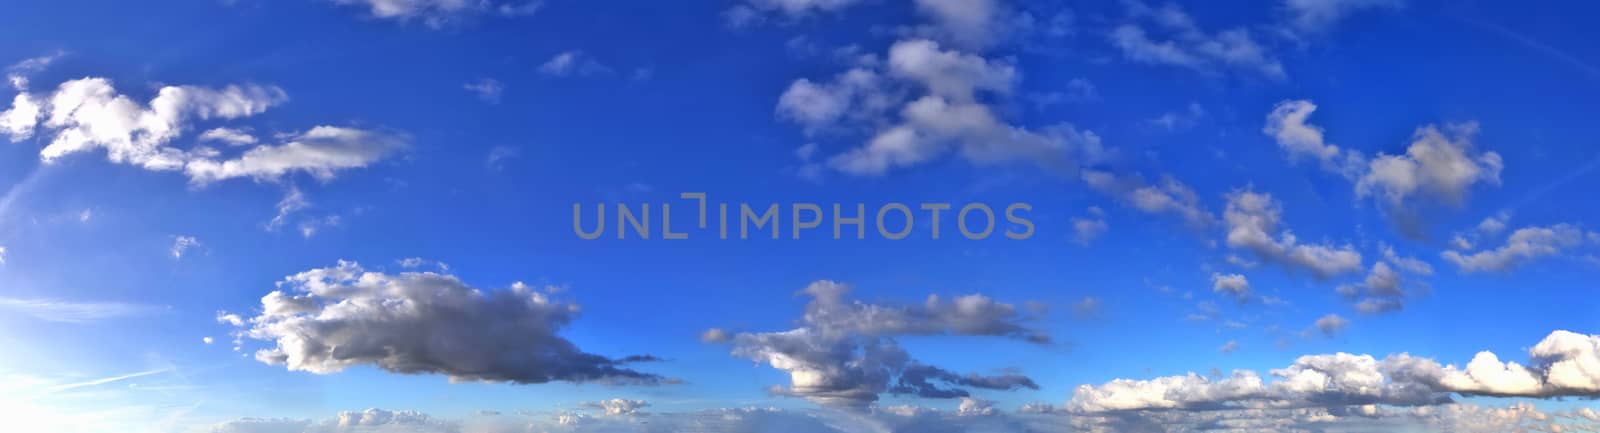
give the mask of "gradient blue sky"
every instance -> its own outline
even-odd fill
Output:
[[[1034,401],[1069,406],[1079,385],[1214,371],[1279,369],[1308,354],[1410,354],[1462,366],[1483,350],[1527,366],[1529,348],[1555,330],[1599,334],[1593,285],[1600,266],[1594,110],[1600,87],[1593,4],[1575,1],[1535,6],[1494,2],[1350,1],[1139,3],[996,1],[955,2],[993,12],[995,20],[957,26],[918,1],[489,2],[342,0],[151,2],[73,0],[0,5],[0,62],[26,85],[0,89],[0,102],[23,92],[47,98],[64,82],[100,76],[142,108],[165,86],[261,86],[284,93],[269,109],[232,119],[185,118],[166,147],[244,149],[200,140],[202,132],[224,126],[250,132],[266,147],[322,125],[372,132],[400,144],[377,157],[321,175],[300,169],[199,182],[183,171],[145,169],[92,148],[48,160],[42,152],[61,131],[43,123],[0,146],[0,343],[0,390],[0,414],[65,431],[207,431],[244,416],[321,420],[348,409],[417,410],[439,419],[462,419],[486,411],[581,412],[583,401],[641,399],[662,414],[750,406],[819,411],[816,401],[769,393],[769,386],[790,386],[789,374],[699,338],[708,328],[755,334],[794,329],[809,299],[796,293],[818,279],[845,283],[860,302],[915,308],[928,296],[979,294],[1017,308],[1024,324],[1053,338],[1044,345],[952,331],[896,338],[918,360],[957,372],[1020,371],[1039,389],[972,391],[1007,412]],[[586,352],[612,357],[647,353],[665,360],[628,367],[684,382],[658,385],[451,383],[443,374],[395,374],[365,363],[325,375],[291,370],[250,357],[274,341],[248,338],[234,351],[235,328],[216,320],[219,310],[252,317],[284,277],[342,261],[387,274],[436,271],[493,292],[519,282],[564,288],[551,296],[583,306],[560,334]],[[691,221],[679,192],[705,191],[714,203],[947,203],[1031,204],[1036,233],[1029,240],[939,238],[832,240],[821,229],[803,239],[717,240],[698,232],[685,241],[580,239],[572,233],[572,203],[674,203],[674,221]],[[917,78],[884,71],[893,46],[929,40],[942,52],[1013,69],[1003,84],[967,101],[1025,136],[1068,126],[1079,133],[1040,156],[1019,153],[986,163],[961,152],[993,137],[930,139],[922,159],[874,173],[850,171],[842,160],[899,120],[899,107],[875,114],[855,101],[819,132],[779,101],[801,80],[826,85],[851,68],[880,72],[882,96],[906,102],[925,92]],[[1503,165],[1456,184],[1424,186],[1393,202],[1364,158],[1350,178],[1271,134],[1275,106],[1315,103],[1308,121],[1338,151],[1405,156],[1420,127],[1477,124],[1476,133],[1446,138],[1477,165],[1492,151]],[[1321,278],[1310,267],[1229,236],[1240,226],[1226,216],[1243,194],[1272,198],[1282,221],[1265,231],[1273,244],[1356,252],[1358,265]],[[1426,263],[1431,273],[1402,272],[1403,309],[1365,312],[1337,289],[1365,279],[1386,250]],[[1164,177],[1185,186],[1208,223],[1194,224],[1132,190],[1093,187],[1090,171],[1160,189]],[[1545,411],[1571,410],[1590,401],[1456,396],[1489,407],[1532,401]],[[960,401],[885,394],[876,406],[915,405],[955,413]],[[1236,302],[1213,279],[1230,274],[1248,278],[1249,302]],[[1134,47],[1116,35],[1130,27],[1173,45]],[[1476,267],[1450,259],[1450,250],[1493,261]],[[306,204],[271,223],[294,193]],[[1084,149],[1088,140],[1113,150],[1103,159]],[[1056,156],[1072,160],[1072,170],[1046,166]],[[1227,39],[1229,29],[1243,29],[1247,44]]]

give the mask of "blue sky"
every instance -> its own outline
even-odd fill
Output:
[[[1378,0],[1147,3],[919,0],[564,1],[325,0],[140,3],[89,1],[10,3],[0,15],[0,59],[10,83],[0,96],[0,306],[0,414],[31,431],[276,432],[369,431],[857,431],[1451,431],[1588,431],[1600,425],[1589,400],[1600,395],[1600,349],[1592,287],[1600,259],[1590,101],[1600,95],[1600,62],[1583,1],[1546,5]],[[625,239],[582,239],[573,232],[573,206],[644,205],[672,204],[672,226],[689,240]],[[704,192],[712,204],[780,205],[784,237],[724,240],[698,229],[688,192]],[[866,239],[830,237],[832,203],[875,211],[892,202],[917,210],[908,240],[878,237],[869,215]],[[937,240],[917,203],[987,204],[1001,215],[994,237],[963,239],[946,212]],[[826,211],[820,228],[790,239],[792,203],[817,203]],[[1032,236],[1007,240],[1004,208],[1026,202]]]

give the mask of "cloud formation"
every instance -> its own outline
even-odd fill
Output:
[[[1412,237],[1422,237],[1418,206],[1425,204],[1439,204],[1458,207],[1464,205],[1472,189],[1480,185],[1498,185],[1504,164],[1500,155],[1492,151],[1477,151],[1474,141],[1480,126],[1474,121],[1441,126],[1429,124],[1416,128],[1404,154],[1379,153],[1369,159],[1356,150],[1343,149],[1325,140],[1323,129],[1306,122],[1317,106],[1308,100],[1287,100],[1279,103],[1268,115],[1263,132],[1273,138],[1291,161],[1310,159],[1319,160],[1322,168],[1352,181],[1358,197],[1377,199],[1402,232]]]
[[[367,9],[372,17],[406,22],[418,20],[431,27],[441,27],[474,15],[493,14],[510,17],[530,15],[542,8],[543,0],[331,0],[335,3]]]
[[[119,94],[107,78],[83,78],[62,83],[52,94],[35,96],[22,87],[11,108],[0,114],[4,127],[0,129],[14,141],[29,138],[38,133],[50,134],[49,143],[39,153],[44,163],[55,163],[70,155],[104,149],[110,162],[133,165],[152,171],[182,171],[197,185],[233,178],[276,179],[288,173],[304,172],[324,180],[332,177],[336,171],[367,166],[403,148],[409,139],[400,134],[332,126],[318,126],[304,132],[283,135],[282,144],[249,146],[256,140],[237,129],[212,129],[200,137],[206,141],[223,141],[239,151],[229,152],[204,146],[182,149],[170,145],[200,121],[237,119],[257,115],[288,100],[286,92],[274,86],[232,85],[218,89],[196,86],[165,86],[146,104],[141,105],[127,95]]]
[[[1575,397],[1592,398],[1600,395],[1600,337],[1557,330],[1529,350],[1530,360],[1527,365],[1502,361],[1493,352],[1481,352],[1465,366],[1443,365],[1433,360],[1400,353],[1380,360],[1372,356],[1343,353],[1301,356],[1289,367],[1269,371],[1270,381],[1254,371],[1240,370],[1226,376],[1212,377],[1193,374],[1144,380],[1115,380],[1102,385],[1080,385],[1064,408],[1070,412],[1083,414],[1162,410],[1201,411],[1317,408],[1336,409],[1374,405],[1406,407],[1425,407],[1449,404],[1454,396],[1485,396],[1539,398]]]
[[[1132,21],[1114,27],[1107,36],[1110,43],[1119,50],[1127,60],[1140,63],[1176,66],[1213,74],[1229,69],[1234,69],[1253,72],[1269,79],[1280,80],[1288,77],[1280,62],[1269,53],[1267,48],[1256,41],[1247,29],[1241,27],[1212,33],[1202,30],[1187,13],[1175,4],[1153,7],[1138,1],[1124,2]]]
[[[238,323],[247,337],[271,343],[272,347],[255,352],[255,358],[263,363],[286,366],[289,370],[329,375],[357,365],[371,365],[391,372],[409,374],[429,373],[446,375],[453,381],[501,382],[532,384],[555,381],[618,384],[657,384],[668,380],[626,368],[626,364],[655,359],[648,356],[610,358],[585,352],[557,333],[577,316],[578,305],[553,300],[547,294],[520,283],[504,290],[482,290],[469,286],[454,276],[428,272],[407,272],[393,275],[367,271],[354,262],[341,262],[335,267],[313,269],[284,278],[278,289],[261,298],[261,314]]]
[[[1270,194],[1239,190],[1228,194],[1223,218],[1227,228],[1226,244],[1230,247],[1249,251],[1264,261],[1285,266],[1289,269],[1307,272],[1320,279],[1361,271],[1362,255],[1351,245],[1313,244],[1302,243],[1291,231],[1284,229],[1274,237],[1282,225],[1281,206]]]
[[[945,399],[971,396],[966,388],[998,390],[1035,389],[1039,386],[1026,376],[1010,373],[996,375],[960,374],[914,360],[893,338],[910,335],[930,336],[951,335],[1004,337],[1034,343],[1049,343],[1049,337],[1022,324],[1027,318],[1014,307],[977,294],[947,300],[932,295],[921,305],[892,306],[870,304],[847,300],[848,287],[831,281],[816,281],[801,291],[813,299],[806,305],[800,328],[780,332],[742,333],[732,336],[733,355],[767,364],[790,374],[790,387],[772,389],[775,394],[802,397],[825,405],[862,409],[886,393]]]
[[[1449,250],[1440,253],[1443,259],[1455,265],[1462,273],[1499,272],[1507,271],[1517,266],[1537,259],[1559,255],[1568,250],[1582,245],[1592,235],[1572,224],[1556,224],[1551,226],[1522,228],[1512,232],[1500,247],[1473,252]]]

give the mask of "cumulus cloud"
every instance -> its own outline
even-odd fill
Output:
[[[1282,224],[1281,207],[1270,194],[1242,190],[1229,193],[1223,219],[1227,227],[1226,242],[1229,247],[1248,250],[1264,261],[1285,266],[1292,270],[1305,271],[1318,278],[1324,278],[1361,271],[1362,255],[1351,245],[1313,244],[1301,243],[1291,231],[1284,229],[1275,238],[1273,233],[1279,231]]]
[[[1463,205],[1471,189],[1479,185],[1498,185],[1503,163],[1501,156],[1493,151],[1478,152],[1473,141],[1480,127],[1474,122],[1444,125],[1424,125],[1415,131],[1405,153],[1397,155],[1380,153],[1371,159],[1354,150],[1343,149],[1325,140],[1323,129],[1306,121],[1318,107],[1308,100],[1286,100],[1278,104],[1268,115],[1263,132],[1273,138],[1291,161],[1310,159],[1319,161],[1324,170],[1338,174],[1352,181],[1358,196],[1378,198],[1404,233],[1414,237],[1421,236],[1415,200],[1457,206]]]
[[[1214,429],[1158,429],[1154,431],[1300,431],[1290,427],[1318,425],[1337,432],[1360,426],[1377,431],[1427,431],[1492,432],[1519,431],[1595,431],[1598,414],[1580,409],[1544,414],[1525,401],[1501,410],[1454,403],[1455,396],[1538,398],[1596,398],[1600,390],[1600,337],[1556,330],[1529,350],[1530,360],[1527,364],[1505,361],[1491,352],[1478,353],[1463,368],[1401,353],[1379,359],[1370,355],[1341,353],[1298,357],[1289,367],[1269,371],[1266,376],[1247,370],[1209,376],[1193,374],[1138,380],[1119,379],[1099,385],[1080,385],[1063,408],[1067,413],[1086,418],[1105,417],[1125,426],[1129,420],[1164,426],[1187,422],[1189,426],[1211,425]],[[1279,423],[1259,430],[1232,423],[1204,422],[1207,418]],[[1312,416],[1298,420],[1282,417],[1286,412]]]
[[[1187,13],[1174,4],[1152,7],[1137,1],[1126,2],[1129,14],[1135,21],[1115,26],[1107,36],[1112,45],[1119,49],[1127,60],[1142,63],[1177,66],[1212,74],[1228,69],[1249,71],[1271,79],[1285,79],[1286,75],[1280,62],[1269,53],[1267,48],[1258,43],[1244,27],[1210,33],[1202,30]]]
[[[1051,169],[1070,170],[1076,158],[1097,154],[1102,146],[1098,135],[1064,124],[1039,130],[1014,126],[1003,119],[984,101],[985,97],[1010,97],[1018,79],[1015,66],[1005,60],[994,60],[952,49],[928,39],[909,39],[891,45],[886,61],[867,62],[835,77],[832,81],[819,83],[806,79],[795,80],[780,98],[776,111],[780,117],[800,125],[810,134],[838,131],[868,131],[864,145],[826,159],[829,167],[848,174],[867,176],[882,175],[891,170],[925,163],[953,150],[973,164],[988,165],[1018,160],[1031,161]]]
[[[1397,205],[1409,197],[1420,195],[1457,206],[1464,201],[1471,187],[1480,184],[1498,185],[1503,163],[1499,154],[1492,151],[1476,152],[1473,141],[1479,129],[1477,122],[1447,125],[1443,128],[1433,125],[1422,126],[1414,134],[1411,143],[1403,155],[1379,154],[1370,161],[1368,171],[1357,181],[1357,192],[1363,195],[1380,196]]]
[[[242,335],[272,344],[254,355],[262,363],[285,366],[290,370],[330,375],[356,365],[371,365],[391,372],[409,374],[429,373],[446,375],[453,381],[503,382],[529,384],[555,381],[624,384],[655,384],[667,381],[659,376],[628,369],[625,364],[655,359],[647,356],[611,358],[583,351],[557,333],[577,317],[579,306],[551,299],[549,295],[520,284],[501,290],[479,290],[453,276],[429,272],[390,274],[367,271],[354,262],[340,262],[338,266],[310,270],[284,278],[278,289],[261,298],[261,313],[251,319],[230,321],[244,326]]]
[[[1076,217],[1072,219],[1073,228],[1075,233],[1076,241],[1081,245],[1088,245],[1101,236],[1109,229],[1108,225],[1105,219],[1104,211],[1098,207],[1090,207],[1088,210],[1088,215],[1084,217]]]
[[[1401,286],[1402,280],[1401,274],[1385,262],[1375,262],[1368,275],[1359,283],[1345,284],[1338,287],[1337,291],[1349,300],[1358,301],[1356,305],[1357,310],[1364,314],[1377,314],[1400,310],[1403,306],[1403,302],[1406,294]]]
[[[257,115],[288,100],[286,93],[277,87],[254,85],[231,85],[218,89],[196,86],[166,86],[147,104],[141,105],[128,96],[119,94],[107,78],[83,78],[62,83],[53,94],[16,104],[2,116],[8,120],[3,131],[15,140],[41,131],[54,135],[39,154],[44,163],[55,163],[72,154],[104,149],[110,162],[133,165],[153,171],[183,171],[195,185],[236,177],[274,179],[291,172],[304,172],[323,179],[331,178],[336,171],[367,166],[404,146],[406,138],[397,134],[331,126],[317,126],[303,133],[289,134],[284,144],[249,146],[255,140],[235,129],[213,129],[201,135],[202,140],[220,140],[242,149],[236,156],[226,157],[220,150],[207,147],[182,149],[170,145],[199,121],[236,119]],[[32,120],[16,121],[18,110],[37,112]]]
[[[1455,265],[1464,273],[1507,271],[1519,265],[1541,258],[1556,256],[1569,249],[1582,245],[1586,238],[1586,233],[1576,226],[1569,224],[1558,224],[1550,226],[1520,228],[1507,237],[1505,244],[1493,249],[1487,249],[1473,253],[1448,250],[1441,253],[1441,257]]]
[[[1327,337],[1334,337],[1343,331],[1349,324],[1348,320],[1336,314],[1329,314],[1320,318],[1313,323],[1313,328]]]
[[[1250,286],[1247,279],[1244,275],[1236,274],[1227,274],[1213,273],[1212,277],[1213,285],[1213,290],[1217,293],[1226,295],[1233,298],[1242,303],[1251,300],[1251,295]]]
[[[1291,162],[1308,159],[1318,161],[1323,169],[1338,174],[1352,180],[1359,179],[1366,165],[1366,158],[1358,152],[1351,150],[1342,150],[1339,146],[1326,142],[1323,128],[1307,123],[1308,118],[1318,107],[1309,100],[1287,100],[1277,104],[1267,117],[1266,124],[1263,128],[1263,133],[1273,137]]]
[[[928,336],[949,335],[1005,337],[1035,343],[1048,343],[1049,337],[1022,324],[1026,317],[1013,306],[977,294],[947,300],[932,295],[921,305],[894,306],[870,304],[846,299],[848,287],[831,281],[816,281],[802,291],[813,299],[806,305],[800,328],[777,332],[736,334],[732,337],[733,355],[767,364],[790,375],[790,386],[773,388],[774,394],[801,397],[826,405],[861,409],[885,393],[931,398],[954,398],[971,396],[966,388],[1003,390],[1039,388],[1031,379],[1013,372],[998,375],[960,374],[916,361],[896,341],[894,337],[912,335]]]

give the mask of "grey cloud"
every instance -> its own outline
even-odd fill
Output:
[[[905,394],[928,398],[953,398],[970,396],[966,388],[1005,390],[1038,388],[1030,378],[1012,373],[996,375],[959,374],[916,361],[893,338],[900,335],[957,335],[1001,337],[1036,343],[1049,342],[1049,337],[1022,325],[1027,318],[1014,307],[979,295],[962,296],[949,301],[931,295],[922,305],[878,305],[846,300],[848,287],[831,281],[815,281],[802,292],[811,296],[799,328],[778,332],[738,334],[732,337],[733,355],[769,364],[790,374],[790,387],[773,388],[775,394],[805,398],[826,405],[860,409],[877,400],[882,393]]]
[[[452,276],[428,272],[410,272],[393,275],[367,271],[354,262],[342,262],[336,267],[315,269],[289,276],[279,284],[282,289],[262,297],[261,314],[240,323],[248,325],[242,335],[270,343],[272,347],[255,352],[257,361],[286,367],[290,370],[324,374],[335,373],[355,365],[372,365],[390,372],[410,374],[430,373],[447,375],[453,381],[505,382],[527,384],[556,381],[619,384],[659,384],[666,378],[625,368],[625,364],[655,360],[647,356],[611,358],[585,352],[557,333],[577,316],[579,306],[554,300],[522,283],[503,290],[479,290]]]

